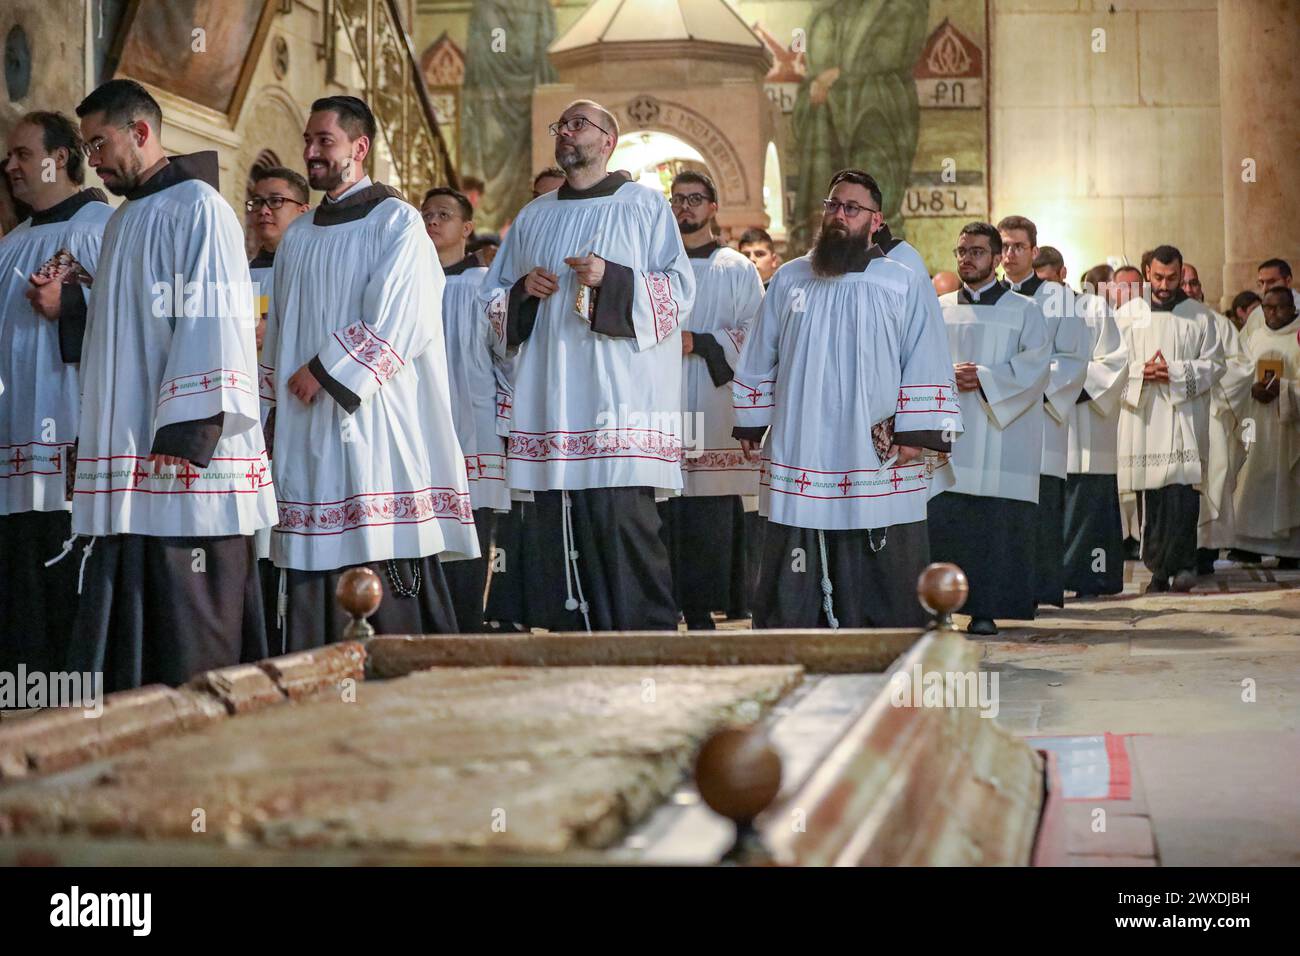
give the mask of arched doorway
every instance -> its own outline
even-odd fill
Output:
[[[681,171],[690,170],[701,172],[715,178],[703,156],[693,147],[672,134],[651,130],[638,130],[621,135],[610,161],[610,169],[626,170],[631,173],[633,180],[668,195],[672,179]]]

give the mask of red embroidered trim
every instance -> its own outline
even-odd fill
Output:
[[[895,414],[926,413],[941,412],[959,409],[959,403],[954,400],[957,391],[954,383],[947,385],[902,385],[899,390]],[[934,394],[930,395],[910,396],[906,394],[906,389],[934,389]],[[926,407],[906,408],[910,403],[921,403]]]
[[[747,459],[742,449],[707,449],[697,458],[686,457],[683,461],[683,468],[688,471],[760,471],[758,462]]]
[[[787,474],[775,475],[766,468],[759,483],[775,492],[820,500],[842,500],[848,498],[868,498],[910,493],[927,489],[933,469],[925,463],[891,467],[884,475],[880,470],[856,469],[830,472],[784,465],[772,462],[770,468],[786,469]],[[879,488],[892,487],[892,490],[872,493],[849,494],[850,490]],[[772,481],[791,486],[796,490],[772,486]],[[809,493],[809,488],[831,492],[826,494]],[[870,478],[852,478],[851,475],[868,475]],[[907,483],[914,483],[914,487],[902,488]],[[904,474],[918,469],[916,473]],[[839,481],[832,480],[838,475]]]
[[[732,342],[735,348],[738,352],[742,350],[747,336],[747,331],[743,328],[738,329],[724,328],[722,330]]]
[[[280,501],[277,531],[300,534],[332,534],[372,526],[425,523],[430,520],[450,519],[465,524],[473,524],[472,507],[468,495],[449,489],[432,488],[414,492],[381,492],[354,496],[337,502],[313,503]]]
[[[579,433],[556,432],[536,433],[511,432],[508,444],[508,458],[532,461],[571,460],[615,457],[643,457],[674,463],[679,462],[682,454],[682,442],[680,438],[653,429],[595,429]]]
[[[64,459],[64,449],[73,447],[74,443],[49,443],[32,441],[20,444],[0,445],[0,468],[12,469],[12,473],[0,476],[6,478],[34,475],[53,475],[62,474]],[[33,470],[34,463],[54,464],[54,470]],[[55,449],[51,452],[42,454],[41,449]],[[25,454],[24,449],[29,450],[31,454]]]
[[[181,376],[166,381],[160,386],[158,408],[174,398],[185,398],[220,390],[226,388],[252,395],[256,395],[252,388],[250,377],[243,371],[227,369],[215,369],[204,372]]]
[[[348,326],[333,335],[349,356],[372,372],[377,382],[382,386],[396,374],[405,363],[388,342],[376,334],[363,320]]]
[[[655,324],[656,342],[662,342],[679,325],[679,308],[671,292],[671,282],[667,274],[651,272],[643,275]]]
[[[467,477],[469,481],[486,480],[504,480],[506,465],[506,456],[497,454],[481,454],[465,456]]]
[[[744,382],[733,378],[732,386],[733,404],[733,409],[740,410],[773,407],[774,389],[764,389],[763,385],[775,385],[774,380],[764,380],[759,382],[757,387],[751,386]],[[758,404],[763,398],[768,400],[766,404]]]

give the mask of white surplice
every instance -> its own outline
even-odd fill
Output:
[[[275,500],[261,427],[257,391],[254,303],[240,222],[222,195],[203,178],[187,178],[123,203],[108,220],[90,301],[81,365],[82,397],[72,530],[81,535],[213,536],[248,535],[275,522]],[[149,456],[156,433],[164,426],[211,419],[223,412],[222,431],[208,467],[164,466],[156,476]],[[215,176],[216,154],[195,154],[198,163],[206,156]],[[166,166],[157,176],[172,177]]]
[[[1171,310],[1153,310],[1144,298],[1135,298],[1117,310],[1116,319],[1129,351],[1129,372],[1121,407],[1118,435],[1118,478],[1120,492],[1154,490],[1173,484],[1200,486],[1206,474],[1209,450],[1209,403],[1211,386],[1225,373],[1222,348],[1212,311],[1194,299],[1184,298]],[[1144,382],[1143,366],[1159,351],[1169,367],[1169,383]]]
[[[684,495],[715,496],[733,495],[754,496],[758,494],[760,463],[747,459],[732,432],[735,423],[730,382],[715,386],[709,367],[701,356],[684,356],[682,408],[688,422],[687,437],[694,446],[688,448],[683,465]],[[687,332],[710,334],[720,347],[727,365],[735,372],[744,343],[761,306],[764,290],[757,269],[748,258],[728,246],[720,246],[707,258],[690,258],[696,281],[696,298],[684,328]]]
[[[544,195],[527,204],[514,221],[484,281],[480,298],[492,321],[498,355],[512,352],[507,334],[508,292],[531,270],[539,266],[558,276],[558,291],[538,303],[535,326],[515,354],[507,478],[510,487],[524,492],[644,486],[669,494],[682,488],[681,342],[679,325],[689,313],[695,294],[694,273],[685,254],[676,222],[663,193],[627,181],[609,194],[560,199],[561,189]],[[564,258],[592,254],[631,270],[632,337],[593,331],[589,316],[575,311],[580,283]]]
[[[1081,294],[1076,299],[1077,310],[1087,328],[1090,357],[1083,386],[1088,398],[1073,405],[1070,412],[1067,452],[1067,473],[1072,474],[1114,475],[1116,471],[1119,408],[1128,373],[1128,351],[1112,311],[1104,298],[1091,294]]]
[[[105,202],[91,201],[82,206],[69,218],[36,226],[28,218],[0,240],[0,375],[10,389],[0,407],[0,514],[70,510],[72,504],[66,500],[66,474],[77,437],[80,397],[78,365],[62,360],[58,321],[47,320],[33,309],[24,292],[31,287],[27,279],[60,250],[68,250],[92,277],[96,274],[104,228],[114,209]],[[88,298],[89,290],[83,287],[79,293]]]
[[[308,571],[332,570],[360,563],[438,555],[443,561],[479,556],[463,457],[452,421],[442,320],[443,272],[417,209],[393,195],[378,200],[363,217],[322,226],[315,221],[329,210],[299,217],[287,230],[277,251],[262,371],[263,397],[275,404],[274,462],[280,517],[272,537],[272,559],[277,566]],[[307,406],[287,391],[290,376],[316,358],[327,375],[361,401],[351,414],[323,388]],[[370,186],[365,179],[352,191]]]
[[[484,267],[472,267],[447,277],[443,297],[443,320],[446,343],[452,415],[465,460],[472,505],[475,510],[482,508],[504,511],[510,510],[510,495],[506,480],[505,442],[497,429],[499,392],[505,375],[493,353],[493,333],[485,311],[479,304],[479,290],[488,270]]]
[[[1233,547],[1236,535],[1233,501],[1237,475],[1245,456],[1245,448],[1240,436],[1238,416],[1224,390],[1229,371],[1237,370],[1237,376],[1245,371],[1241,349],[1241,336],[1228,317],[1212,311],[1225,362],[1225,375],[1215,383],[1211,390],[1208,435],[1207,473],[1202,485],[1202,499],[1198,530],[1198,547],[1216,549]]]
[[[956,482],[952,492],[1038,503],[1045,413],[1043,398],[1049,379],[1052,342],[1040,309],[1032,299],[1006,290],[992,305],[960,303],[960,290],[940,297],[953,363],[971,362],[977,366],[980,389],[958,392],[965,432],[954,444],[952,459]]]
[[[1238,474],[1234,500],[1236,526],[1233,544],[1240,548],[1283,557],[1300,557],[1300,317],[1275,331],[1265,324],[1242,336],[1241,360],[1225,377],[1225,389],[1241,421],[1246,451],[1244,461]],[[1257,379],[1257,363],[1262,360],[1281,361],[1283,366],[1278,398],[1268,403],[1258,402],[1250,393],[1250,387]]]
[[[1041,475],[1065,479],[1068,471],[1069,422],[1088,373],[1091,341],[1086,323],[1079,313],[1074,291],[1060,282],[1044,281],[1036,285],[1032,295],[1046,322],[1048,338],[1052,342],[1049,377],[1044,396],[1044,426]]]
[[[745,344],[732,386],[737,426],[748,428],[771,426],[762,453],[760,512],[779,524],[827,530],[873,529],[925,520],[929,498],[952,482],[950,468],[934,468],[932,458],[906,465],[885,467],[872,442],[872,426],[893,417],[895,431],[934,431],[957,437],[964,426],[942,323],[925,298],[924,277],[882,254],[870,260],[864,270],[827,278],[815,276],[807,255],[781,266],[769,285],[758,321]]]

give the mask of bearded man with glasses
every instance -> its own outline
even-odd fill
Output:
[[[550,128],[565,184],[531,201],[517,216],[481,288],[481,301],[491,318],[495,347],[501,356],[516,356],[513,406],[509,432],[507,480],[516,497],[535,498],[521,522],[523,533],[515,563],[517,606],[508,617],[531,627],[603,629],[675,629],[678,620],[656,498],[680,493],[683,446],[681,408],[682,347],[680,329],[695,300],[695,278],[671,210],[662,193],[631,181],[627,173],[606,170],[620,133],[615,118],[597,103],[581,99],[569,105]]]
[[[880,225],[879,187],[867,172],[846,169],[832,177],[820,233],[810,254],[783,265],[771,282],[758,319],[745,342],[731,387],[738,437],[751,460],[761,461],[759,511],[768,518],[753,611],[755,628],[912,627],[926,623],[918,604],[907,599],[930,556],[927,516],[929,497],[952,479],[941,459],[962,427],[947,340],[927,277],[888,257],[871,238]]]

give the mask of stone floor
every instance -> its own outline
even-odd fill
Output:
[[[1189,594],[1140,595],[1149,576],[1140,564],[1128,563],[1126,592],[1109,599],[1068,600],[1063,610],[1049,609],[1026,627],[1005,627],[997,637],[982,638],[984,667],[1000,674],[1000,723],[1024,737],[1122,734],[1131,772],[1131,799],[1067,801],[1068,852],[1077,865],[1199,866],[1208,865],[1300,864],[1300,574],[1267,567],[1242,568],[1223,562]]]

